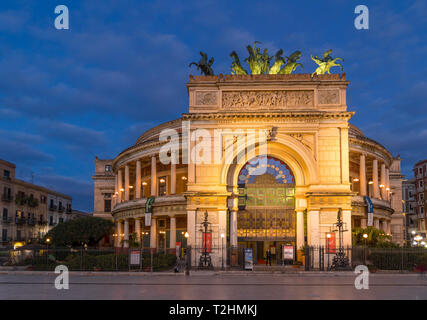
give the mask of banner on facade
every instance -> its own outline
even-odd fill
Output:
[[[294,258],[294,246],[283,246],[283,260],[293,260]]]
[[[373,226],[373,205],[371,200],[368,196],[364,196],[364,199],[367,205],[367,215],[368,217],[367,222],[367,226]]]
[[[329,235],[329,239],[327,236],[326,241],[326,253],[329,254],[335,254],[336,252],[336,244],[335,233],[330,233]]]
[[[213,235],[209,232],[205,233],[204,231],[203,236],[203,240],[202,247],[204,251],[206,247],[206,252],[211,253],[211,246],[212,242],[211,241],[212,237],[210,236]]]
[[[245,258],[244,262],[244,266],[245,270],[253,270],[253,255],[252,248],[245,248],[244,251],[244,258]]]
[[[145,226],[151,226],[151,218],[152,214],[150,213],[145,213]]]

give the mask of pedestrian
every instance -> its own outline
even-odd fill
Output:
[[[268,265],[268,263],[271,267],[271,253],[270,249],[267,249],[266,254],[266,265]]]

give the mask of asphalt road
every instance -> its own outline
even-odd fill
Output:
[[[346,274],[253,274],[249,275],[193,273],[189,276],[180,275],[123,275],[119,274],[109,275],[94,275],[70,274],[69,290],[56,290],[54,284],[56,274],[26,274],[2,273],[0,277],[0,300],[33,299],[140,299],[193,300],[203,299],[216,300],[241,299],[245,300],[282,299],[300,299],[304,300],[317,299],[367,299],[371,300],[388,299],[408,299],[412,300],[427,299],[427,280],[421,279],[417,274],[371,274],[369,280],[369,290],[357,290],[354,285],[355,275],[350,273]]]

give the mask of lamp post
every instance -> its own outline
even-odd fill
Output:
[[[347,256],[345,254],[343,246],[343,232],[345,232],[349,230],[344,230],[345,224],[342,220],[341,217],[341,207],[338,211],[337,218],[337,223],[333,224],[337,227],[337,229],[332,231],[338,231],[339,239],[339,249],[332,261],[331,269],[336,270],[346,270],[351,269],[349,265],[349,260]]]
[[[222,251],[221,249],[222,256],[221,261],[222,259],[222,270],[225,270],[224,265],[224,257],[223,253],[224,245],[224,237],[225,237],[224,233],[221,233],[222,245]]]
[[[366,252],[367,242],[368,234],[366,233],[363,234],[364,242],[364,263],[366,266]]]
[[[188,244],[185,253],[185,275],[188,276],[190,274],[189,269],[190,260],[188,252]],[[188,241],[189,233],[187,232],[185,232],[184,237],[186,238],[186,242]]]
[[[50,242],[50,238],[46,238],[46,266],[48,266],[48,262],[49,262],[48,258],[49,256],[48,251],[48,247]]]
[[[202,233],[202,237],[203,251],[201,257],[200,255],[199,268],[207,268],[211,269],[213,268],[210,255],[208,251],[207,242],[208,238],[207,236],[210,231],[210,229],[208,232],[208,228],[211,223],[208,220],[208,213],[206,210],[204,220],[201,225],[202,225],[202,229],[200,230]]]

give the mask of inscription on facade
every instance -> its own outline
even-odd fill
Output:
[[[313,107],[313,91],[309,90],[297,90],[293,91],[289,90],[273,90],[271,91],[224,91],[222,95],[222,109],[234,109],[238,110],[257,109],[277,109]]]

